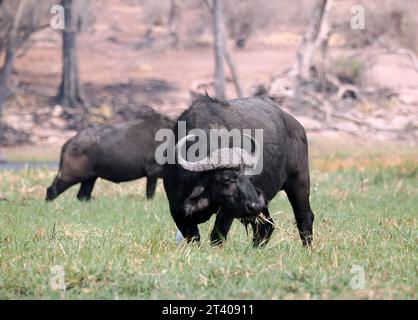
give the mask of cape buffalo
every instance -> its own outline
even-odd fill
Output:
[[[234,218],[240,219],[246,226],[250,224],[253,230],[253,245],[258,246],[267,243],[275,226],[267,207],[269,201],[281,190],[285,191],[293,208],[299,233],[304,245],[309,245],[312,240],[312,228],[314,216],[309,203],[310,183],[308,160],[308,148],[306,134],[303,126],[290,115],[282,110],[270,97],[264,96],[220,102],[207,96],[202,96],[187,110],[181,115],[175,126],[176,163],[164,164],[164,185],[168,198],[172,216],[178,228],[188,242],[200,240],[198,224],[208,221],[212,215],[216,213],[216,220],[211,235],[211,244],[221,244],[226,238]],[[190,151],[191,146],[189,140],[191,129],[202,129],[207,132],[214,128],[222,128],[228,131],[235,129],[263,130],[262,151],[263,168],[260,173],[253,175],[244,174],[246,166],[251,165],[252,154],[244,153],[240,160],[225,164],[213,162],[215,158],[222,158],[224,153],[235,154],[236,149],[220,148],[214,153],[202,155],[207,157],[199,161],[189,161],[179,155],[179,145],[183,145]],[[179,125],[186,123],[187,137],[179,137]],[[264,223],[257,218],[261,212],[264,217]]]
[[[162,178],[162,166],[157,164],[155,160],[155,149],[159,146],[154,138],[157,131],[161,128],[173,128],[174,121],[153,111],[140,116],[134,121],[112,125],[104,125],[83,130],[64,144],[62,148],[59,171],[52,184],[47,190],[46,200],[53,200],[70,187],[80,182],[81,184],[77,197],[80,200],[89,200],[95,183],[98,177],[117,183],[138,179],[147,176],[146,196],[151,199],[154,195],[158,178]]]

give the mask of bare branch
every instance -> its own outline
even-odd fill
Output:
[[[213,13],[214,7],[213,2],[211,5],[210,0],[203,0],[204,3],[210,12]]]
[[[226,98],[225,87],[225,74],[224,65],[225,39],[223,33],[223,0],[214,0],[214,6],[212,18],[213,18],[213,33],[214,43],[215,69],[215,77],[216,97],[221,100],[223,100]]]
[[[229,67],[231,73],[232,81],[235,87],[237,94],[238,97],[241,98],[244,96],[242,88],[240,84],[237,68],[233,59],[229,51],[229,49],[226,41],[225,40],[224,55],[225,59]]]

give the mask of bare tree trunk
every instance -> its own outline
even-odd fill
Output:
[[[320,45],[329,38],[329,34],[330,30],[329,25],[329,15],[332,3],[332,0],[318,0],[314,8],[308,29],[304,36],[301,46],[297,53],[296,75],[304,79],[310,79],[310,72],[316,52]]]
[[[21,0],[18,5],[16,13],[14,17],[12,27],[9,33],[8,40],[8,46],[6,50],[6,55],[4,64],[0,72],[0,107],[8,95],[9,91],[7,87],[7,82],[12,72],[13,64],[15,56],[15,52],[17,45],[17,35],[25,8],[28,3],[28,0]]]
[[[63,61],[62,78],[58,96],[57,97],[58,102],[62,105],[72,107],[79,103],[83,104],[83,100],[80,88],[78,58],[77,54],[76,35],[78,26],[76,20],[78,19],[74,15],[74,11],[73,0],[62,0],[61,4],[64,8],[65,12],[65,22],[66,26],[62,33],[63,49]]]
[[[332,4],[332,0],[318,0],[314,8],[310,21],[308,29],[303,38],[302,44],[297,53],[297,60],[294,68],[295,74],[295,79],[294,92],[297,107],[301,107],[302,101],[302,90],[303,84],[311,79],[311,69],[314,63],[315,56],[319,48],[321,49],[321,63],[319,72],[323,80],[323,87],[325,86],[324,82],[325,74],[325,59],[328,42],[330,35],[329,16]]]
[[[15,56],[15,50],[13,47],[13,45],[9,45],[7,49],[5,60],[2,70],[0,72],[0,108],[4,101],[6,100],[10,93],[10,91],[7,85],[8,80],[12,72],[12,69]],[[0,115],[0,121],[1,119],[1,113]]]
[[[171,41],[171,46],[175,48],[178,47],[179,43],[178,30],[177,31],[178,26],[178,22],[180,9],[177,0],[171,0],[170,5],[169,19],[168,20],[170,43]]]
[[[234,61],[230,53],[226,40],[225,38],[225,42],[224,53],[225,59],[229,67],[231,74],[232,80],[236,90],[237,95],[239,98],[243,98],[244,94],[242,88],[240,84],[238,73],[235,62]]]
[[[228,66],[230,70],[233,83],[235,87],[236,91],[238,97],[241,98],[244,96],[242,88],[240,84],[237,68],[229,49],[227,41],[225,34],[224,22],[222,17],[222,26],[223,48],[223,55]],[[212,7],[208,0],[204,0],[204,2],[213,17],[215,16],[215,3]],[[217,51],[215,48],[215,56],[217,56]],[[225,84],[225,80],[223,80],[224,82]]]
[[[328,22],[326,25],[326,33],[324,37],[321,37],[320,42],[319,48],[320,50],[320,54],[319,75],[321,83],[321,91],[324,92],[327,88],[327,81],[326,76],[327,72],[326,67],[326,63],[328,54],[328,50],[329,40],[331,34],[331,30],[328,26]]]
[[[214,0],[213,9],[213,21],[214,43],[215,67],[215,81],[216,97],[221,100],[225,100],[226,96],[225,91],[225,79],[224,62],[224,58],[223,60],[225,50],[224,49],[223,23],[223,0]]]
[[[3,138],[2,123],[2,105],[9,95],[10,91],[7,85],[8,80],[12,72],[13,64],[15,56],[15,52],[17,45],[17,41],[18,31],[20,26],[24,11],[29,2],[28,0],[21,0],[18,5],[16,13],[14,17],[12,27],[9,33],[8,40],[8,46],[6,50],[6,55],[4,64],[0,72],[0,142]],[[4,161],[3,156],[0,149],[0,161]]]

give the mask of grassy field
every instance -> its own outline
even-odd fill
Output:
[[[316,216],[314,228],[315,238],[312,250],[303,249],[297,233],[292,212],[285,195],[279,194],[271,203],[271,212],[278,226],[268,246],[263,249],[253,249],[242,225],[235,221],[226,245],[222,248],[212,248],[208,242],[209,230],[214,220],[200,227],[203,240],[201,247],[183,245],[178,247],[175,242],[176,229],[170,215],[161,182],[154,201],[145,201],[143,181],[117,185],[100,181],[94,192],[95,199],[90,203],[80,203],[75,199],[76,187],[52,204],[46,204],[43,200],[45,189],[56,173],[45,170],[31,170],[16,172],[0,172],[0,194],[4,199],[0,201],[0,299],[164,299],[168,298],[181,299],[363,299],[418,298],[418,154],[416,149],[394,152],[391,157],[384,156],[387,150],[358,152],[339,152],[325,155],[313,140],[312,165],[312,206]],[[63,267],[66,292],[54,291],[49,284],[55,273],[51,268],[57,265]],[[363,275],[364,270],[364,289],[357,287]]]

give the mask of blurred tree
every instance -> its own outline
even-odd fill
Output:
[[[13,65],[17,52],[27,41],[33,33],[47,26],[49,21],[49,10],[44,9],[50,7],[52,1],[43,1],[40,3],[34,0],[6,1],[0,0],[0,57],[4,56],[4,62],[0,69],[0,142],[3,136],[2,127],[2,107],[7,98],[11,95],[12,91],[9,84],[13,69]]]
[[[80,16],[75,8],[75,0],[62,0],[60,4],[64,7],[65,17],[65,28],[62,32],[62,46],[63,62],[62,77],[58,95],[57,96],[57,101],[62,105],[68,107],[72,107],[78,104],[84,104],[84,100],[81,93],[79,75],[79,68],[77,50],[76,35],[81,27],[81,21]]]
[[[309,24],[308,28],[303,38],[302,44],[297,53],[296,75],[302,79],[308,80],[310,77],[311,68],[314,62],[314,58],[318,49],[326,45],[330,36],[329,15],[332,3],[332,0],[318,0],[314,8]]]
[[[228,65],[230,70],[233,83],[235,87],[238,98],[243,98],[244,94],[240,83],[237,69],[236,65],[229,50],[227,42],[225,38],[225,42],[224,53],[225,59]]]
[[[23,17],[24,11],[29,3],[29,0],[20,0],[17,7],[16,13],[13,18],[11,26],[8,35],[5,60],[2,68],[0,71],[0,107],[4,101],[10,93],[10,91],[7,85],[8,80],[11,74],[17,46],[18,37],[18,33],[21,23]]]
[[[328,46],[328,42],[331,34],[329,19],[332,4],[332,0],[317,0],[312,13],[308,28],[303,38],[302,43],[297,53],[297,57],[296,64],[294,68],[295,78],[295,97],[297,106],[302,107],[304,103],[302,89],[305,83],[309,82],[313,74],[314,59],[319,49],[322,56],[321,57],[319,74],[321,78],[322,87],[325,88],[325,59]]]
[[[185,0],[161,0],[157,1],[153,0],[135,0],[134,3],[140,4],[143,10],[143,14],[141,15],[141,19],[147,27],[145,38],[142,41],[140,46],[144,48],[159,45],[163,48],[169,47],[170,48],[177,48],[181,43],[181,33],[180,31],[181,27],[182,11],[190,4]]]
[[[177,0],[170,0],[170,6],[168,22],[169,30],[169,34],[171,45],[171,46],[176,48],[179,44],[178,23],[180,12],[180,8],[178,3]]]
[[[15,55],[15,50],[17,46],[17,37],[18,32],[25,8],[28,4],[28,0],[21,0],[18,5],[16,13],[13,19],[12,25],[8,35],[8,43],[6,51],[6,55],[4,64],[0,72],[0,141],[3,135],[2,131],[2,105],[8,96],[10,91],[7,85],[8,79],[11,74],[12,70],[13,63]],[[4,157],[0,149],[0,162],[4,162]],[[0,6],[2,3],[0,1]]]
[[[225,84],[224,57],[224,45],[223,22],[223,0],[213,0],[213,27],[214,43],[215,65],[215,81],[216,95],[217,99],[223,100],[226,98],[225,89]]]
[[[21,48],[27,41],[33,33],[48,26],[49,18],[49,8],[54,1],[43,1],[41,5],[36,0],[4,1],[0,0],[0,55],[4,50],[4,63],[0,70],[0,108],[4,101],[11,92],[8,86],[8,81],[12,73],[12,70],[17,50]]]
[[[216,95],[218,99],[226,99],[225,86],[224,58],[228,66],[231,74],[232,80],[239,98],[243,98],[243,92],[239,80],[237,68],[229,49],[225,33],[225,25],[223,11],[223,1],[219,2],[213,0],[213,4],[212,6],[208,0],[204,0],[205,3],[211,13],[213,22],[214,43],[215,63],[215,83]]]
[[[225,2],[225,22],[227,27],[226,30],[228,33],[230,38],[233,39],[236,47],[241,49],[245,48],[249,38],[256,32],[261,30],[273,22],[277,23],[277,13],[280,9],[279,5],[279,1],[263,0],[229,0]]]

